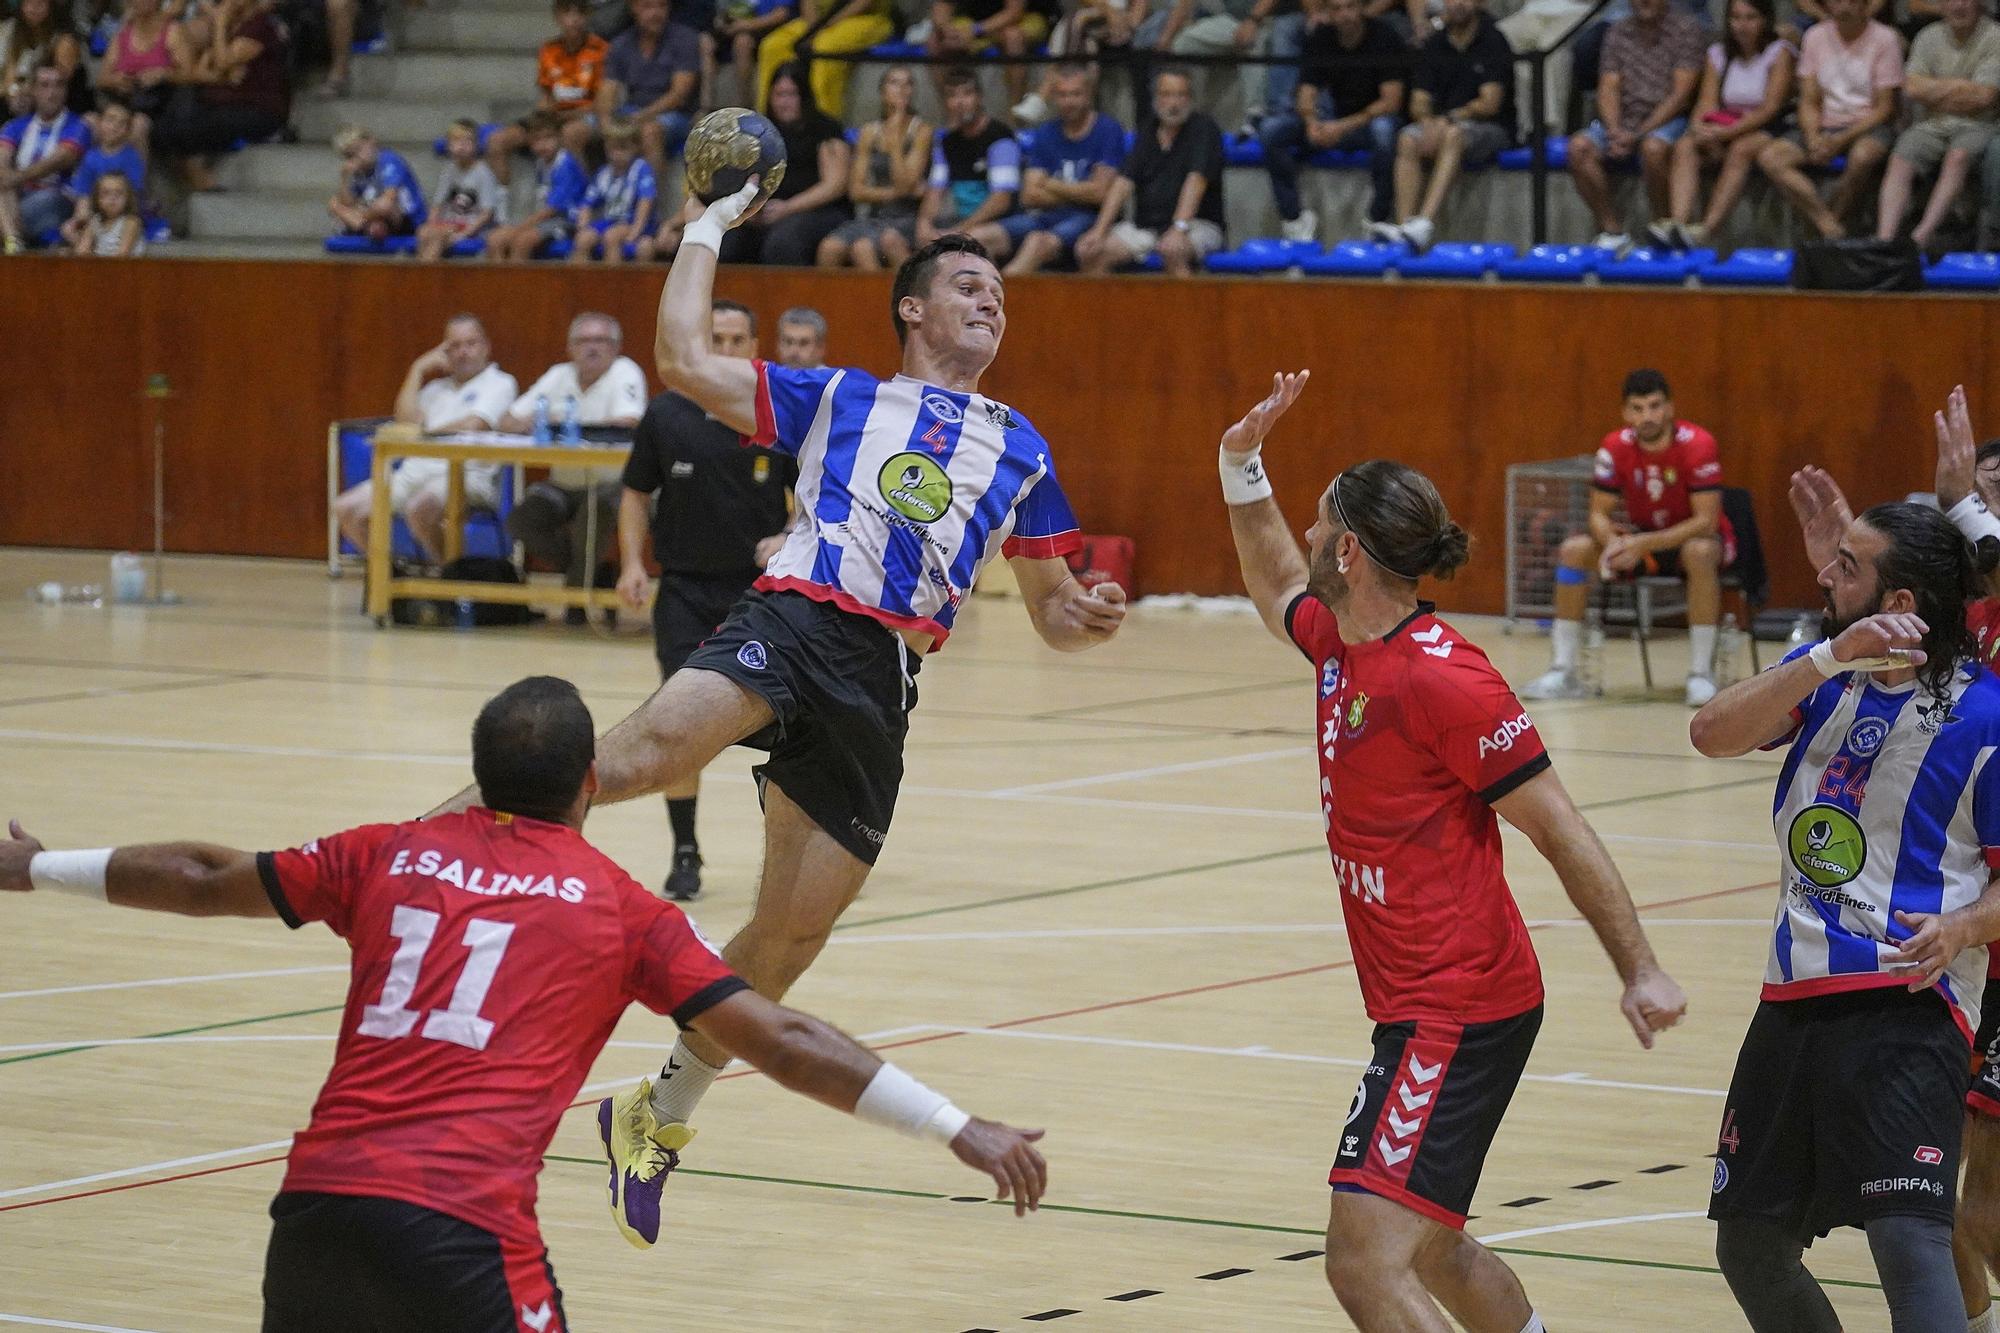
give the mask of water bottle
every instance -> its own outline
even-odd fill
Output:
[[[1787,654],[1797,649],[1819,641],[1820,637],[1820,618],[1809,612],[1801,612],[1795,619],[1786,644]]]
[[[455,627],[460,630],[468,630],[473,628],[475,624],[475,613],[474,604],[471,599],[460,597],[456,602]]]
[[[549,445],[552,440],[549,405],[546,395],[537,395],[534,403],[532,433],[533,441],[536,445]]]
[[[1715,659],[1711,666],[1711,679],[1718,689],[1724,688],[1742,678],[1742,664],[1747,648],[1747,635],[1739,628],[1734,613],[1724,615],[1719,627],[1715,652]]]
[[[75,604],[101,608],[104,598],[104,588],[99,585],[64,585],[53,580],[38,584],[31,592],[31,599],[43,605]]]
[[[571,394],[565,400],[565,412],[561,427],[561,441],[564,445],[573,446],[582,444],[582,427],[577,396]]]
[[[1602,670],[1605,635],[1602,609],[1594,598],[1587,603],[1577,673],[1578,679],[1591,695],[1602,695],[1604,686]]]

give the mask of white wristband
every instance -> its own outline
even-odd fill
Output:
[[[681,243],[682,248],[692,246],[706,248],[719,255],[720,246],[725,230],[721,223],[711,216],[707,211],[701,216],[687,225],[683,232]]]
[[[1966,539],[1976,545],[1981,540],[1988,537],[2000,539],[2000,518],[1989,511],[1976,492],[1964,497],[1945,514]]]
[[[969,1122],[970,1116],[952,1104],[948,1099],[906,1074],[892,1063],[884,1062],[858,1100],[854,1112],[857,1119],[897,1131],[910,1137],[929,1138],[948,1145]]]
[[[1899,653],[1841,661],[1835,659],[1831,640],[1822,640],[1809,650],[1807,657],[1825,678],[1851,672],[1869,673],[1907,669],[1910,664],[1906,655]]]
[[[1219,451],[1219,470],[1225,501],[1231,505],[1246,505],[1272,498],[1273,490],[1261,461],[1261,441],[1258,447],[1245,453],[1236,453],[1226,450]]]
[[[31,857],[28,868],[29,881],[35,890],[68,893],[98,901],[106,901],[106,875],[112,848],[79,851],[41,852]]]

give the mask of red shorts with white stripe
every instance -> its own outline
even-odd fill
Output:
[[[1372,1059],[1356,1091],[1329,1178],[1331,1187],[1373,1193],[1456,1230],[1463,1227],[1490,1146],[1521,1077],[1543,1018],[1539,1005],[1519,1015],[1496,1021],[1464,1025],[1428,1020],[1376,1025]]]
[[[1967,1109],[1973,1113],[1991,1118],[2000,1118],[2000,977],[1989,976],[1982,997],[1980,1022],[1972,1055],[1972,1077],[1967,1096]]]

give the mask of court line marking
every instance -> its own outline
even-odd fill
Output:
[[[8,1199],[55,1190],[94,1184],[105,1181],[126,1178],[133,1175],[197,1165],[239,1157],[250,1153],[290,1147],[291,1137],[283,1139],[156,1162],[142,1166],[103,1172],[35,1185],[15,1187],[0,1192],[0,1199]]]
[[[986,793],[990,797],[1004,798],[1034,795],[1171,775],[1258,763],[1278,758],[1302,758],[1308,753],[1303,746],[1292,745],[1285,748],[1181,762],[1016,786],[992,790]]]
[[[1706,1219],[1706,1211],[1677,1211],[1580,1221],[1529,1228],[1476,1237],[1481,1243],[1490,1245],[1495,1243],[1544,1235],[1627,1225],[1691,1219]]]
[[[24,1325],[69,1330],[80,1330],[84,1333],[150,1333],[150,1331],[128,1327],[71,1321],[5,1313],[0,1313],[0,1323]]]
[[[0,993],[0,1001],[92,992],[183,985],[220,981],[304,975],[348,971],[348,965],[340,964],[148,978],[32,989]]]
[[[1303,923],[1295,924],[1241,924],[1003,930],[882,935],[849,935],[832,937],[828,943],[837,945],[909,943],[1172,937],[1228,935],[1342,934],[1348,930],[1342,923]],[[1652,918],[1650,926],[1770,926],[1770,917],[1710,918]],[[1526,920],[1526,926],[1560,928],[1588,926],[1587,922],[1573,918]]]

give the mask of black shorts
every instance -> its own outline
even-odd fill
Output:
[[[834,840],[865,864],[874,865],[890,826],[903,772],[903,749],[910,713],[917,701],[915,678],[921,661],[895,632],[870,619],[789,591],[754,591],[737,604],[722,626],[685,660],[684,668],[717,672],[767,701],[778,720],[740,743],[771,752],[769,761],[752,769],[760,784],[772,782]]]
[[[1933,1217],[1949,1225],[1953,1219],[1969,1049],[1944,1000],[1932,992],[1913,994],[1900,986],[1760,1004],[1746,1033],[1728,1094],[1715,1163],[1709,1218],[1754,1217],[1774,1222],[1802,1241],[1891,1214]]]
[[[1989,978],[1985,984],[1981,1006],[1981,1017],[1972,1055],[1972,1076],[1966,1099],[1967,1111],[1989,1117],[2000,1118],[2000,979]]]
[[[1454,1229],[1462,1229],[1489,1149],[1530,1055],[1544,1013],[1541,1005],[1519,1015],[1496,1021],[1463,1025],[1428,1021],[1377,1024],[1373,1034],[1374,1054],[1356,1091],[1328,1181],[1335,1188],[1367,1192],[1392,1201]]]
[[[663,677],[671,676],[700,644],[719,629],[738,600],[748,592],[758,573],[754,570],[738,574],[710,575],[662,571],[652,613],[656,655]]]
[[[385,1198],[302,1192],[280,1192],[269,1207],[273,1222],[264,1275],[264,1333],[564,1333],[568,1326],[545,1247],[512,1244],[477,1226],[418,1205]]]

